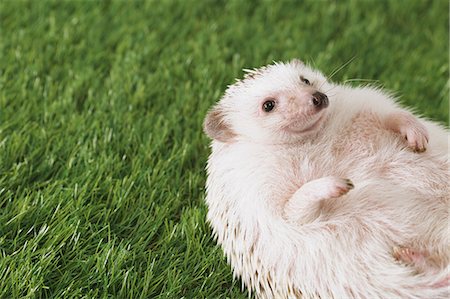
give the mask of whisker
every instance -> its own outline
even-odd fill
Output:
[[[379,80],[371,79],[354,78],[350,79],[348,79],[344,81],[344,83],[351,82],[370,82],[379,83]]]
[[[313,57],[311,55],[309,60],[312,64],[314,68],[317,68],[317,66]]]
[[[333,71],[332,72],[328,77],[328,81],[329,80],[334,76],[340,71],[347,66],[354,60],[355,60],[356,56],[356,54],[352,57],[346,62],[344,64]],[[323,84],[320,86],[321,88],[324,83],[321,83]]]
[[[353,62],[354,59],[355,61],[356,55],[356,54],[352,57],[340,67],[338,68],[330,74],[328,78],[330,79],[334,76],[340,71],[347,66],[352,62]]]
[[[327,94],[328,93],[337,87],[337,85],[336,85],[332,87],[326,91],[323,92]]]

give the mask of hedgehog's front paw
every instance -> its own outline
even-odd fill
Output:
[[[405,139],[406,139],[408,143],[408,147],[417,152],[424,152],[427,147],[429,138],[428,133],[426,129],[422,124],[417,121],[413,123],[405,124],[406,125],[400,128],[400,132]]]
[[[336,198],[341,196],[345,194],[355,187],[350,179],[341,178],[337,177],[329,176],[330,177],[325,177],[312,181],[308,182],[307,185],[309,185],[310,192],[315,193],[316,197],[321,199]]]
[[[287,220],[291,222],[302,223],[307,223],[317,218],[322,207],[321,202],[328,199],[340,197],[355,187],[350,180],[331,176],[327,177],[324,177],[310,181],[301,186],[286,203],[284,210],[284,215]]]
[[[352,189],[354,188],[354,185],[350,179],[339,178],[335,177],[330,177],[331,181],[331,183],[329,186],[329,196],[330,198],[334,198],[339,197],[347,193]]]
[[[413,115],[407,112],[402,111],[393,113],[386,119],[386,127],[389,129],[399,133],[405,138],[408,144],[408,147],[417,152],[424,152],[427,148],[429,137],[428,132],[424,125]]]

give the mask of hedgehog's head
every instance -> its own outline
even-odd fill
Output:
[[[312,69],[298,60],[294,60],[288,63],[277,63],[248,72],[244,78],[229,87],[223,97],[209,112],[204,123],[204,129],[207,135],[213,139],[226,143],[241,139],[249,140],[261,143],[279,144],[299,141],[317,131],[321,126],[326,116],[326,111],[329,103],[327,95],[322,91],[329,88],[326,78],[319,72]]]

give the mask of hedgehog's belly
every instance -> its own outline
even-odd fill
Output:
[[[391,147],[395,152],[400,150],[407,144],[403,144],[400,136],[383,128],[379,117],[373,113],[369,112],[361,112],[354,117],[338,134],[333,142],[332,149],[332,154],[338,161],[342,159],[362,160],[368,157],[377,155],[381,150],[387,146]]]

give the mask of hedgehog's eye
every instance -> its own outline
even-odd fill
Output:
[[[273,110],[275,106],[275,101],[272,99],[270,99],[264,102],[262,107],[265,112],[269,112]]]
[[[310,81],[302,76],[300,76],[301,81],[307,85],[311,85]]]

